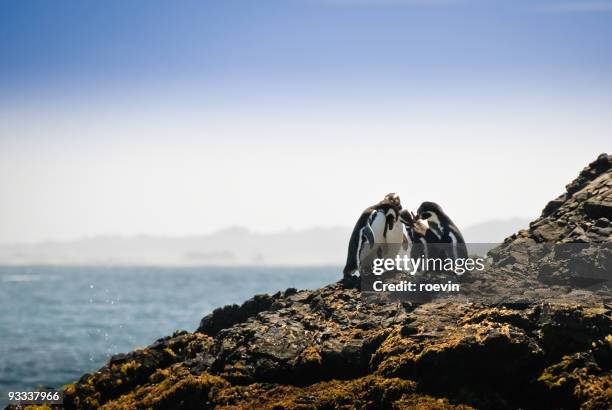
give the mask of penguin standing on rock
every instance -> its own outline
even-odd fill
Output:
[[[467,258],[468,254],[464,239],[461,233],[457,227],[439,205],[433,202],[423,202],[417,210],[417,218],[427,222],[428,228],[426,235],[426,239],[428,243],[432,243],[451,244],[451,254],[446,256],[454,259],[461,258]]]
[[[393,193],[386,195],[384,199],[377,204],[367,208],[363,211],[354,228],[350,238],[346,264],[343,272],[344,278],[350,277],[353,273],[370,264],[374,258],[380,258],[407,244],[403,234],[403,227],[399,220],[399,216],[401,209],[400,197]]]

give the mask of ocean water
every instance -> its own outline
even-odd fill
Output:
[[[149,345],[158,338],[169,335],[178,329],[193,331],[198,327],[200,319],[217,307],[231,303],[240,303],[258,293],[271,293],[291,287],[302,289],[314,289],[338,280],[341,275],[340,267],[270,268],[197,268],[165,268],[143,267],[116,268],[86,267],[0,267],[0,405],[6,404],[7,391],[35,389],[39,385],[58,387],[75,380],[83,373],[95,371],[104,364],[110,355]]]

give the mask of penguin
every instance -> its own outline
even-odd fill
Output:
[[[428,244],[436,242],[436,237],[432,231],[428,227],[426,222],[418,218],[411,212],[405,209],[400,212],[400,220],[404,226],[410,249],[407,253],[412,260],[415,260],[422,257],[427,258],[429,257],[429,249]]]
[[[464,239],[460,231],[450,218],[442,209],[439,205],[433,202],[424,202],[418,207],[416,218],[427,222],[428,228],[425,235],[425,238],[428,244],[435,243],[452,244],[449,255],[444,251],[446,257],[450,257],[454,259],[463,258],[467,258],[468,254]]]
[[[346,264],[343,270],[344,279],[368,265],[375,258],[383,258],[390,254],[397,253],[398,249],[406,246],[402,225],[399,221],[399,214],[401,210],[401,200],[394,192],[386,195],[384,199],[377,204],[369,207],[364,210],[356,223],[350,238]]]
[[[385,257],[393,257],[399,252],[407,250],[408,245],[410,241],[407,235],[404,224],[401,223],[400,219],[400,215],[402,208],[400,199],[398,195],[394,193],[388,193],[385,197],[383,201],[392,203],[395,206],[386,212],[387,228],[384,233],[384,242],[386,248],[384,254]]]

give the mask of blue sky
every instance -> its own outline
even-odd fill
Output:
[[[4,96],[27,92],[90,92],[94,89],[155,87],[167,91],[233,94],[243,90],[264,94],[290,92],[306,89],[321,96],[347,92],[359,95],[359,91],[385,89],[391,94],[411,92],[440,94],[450,92],[510,93],[538,86],[551,93],[574,92],[599,94],[610,90],[612,63],[612,1],[574,1],[416,0],[258,0],[186,1],[176,2],[152,0],[99,1],[0,0],[0,77]]]
[[[438,200],[461,225],[497,218],[533,217],[598,153],[609,150],[612,121],[612,0],[581,1],[567,0],[342,0],[98,1],[0,0],[0,198],[0,242],[72,239],[87,235],[144,233],[170,235],[206,233],[234,224],[262,231],[352,224],[361,210],[389,191],[398,191],[411,209],[426,200]],[[223,206],[228,218],[218,218],[219,198],[237,197]],[[452,178],[457,176],[475,187],[470,194]],[[267,200],[282,192],[291,207]]]

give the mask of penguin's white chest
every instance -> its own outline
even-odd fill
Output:
[[[404,233],[403,224],[401,223],[397,222],[393,225],[393,229],[387,230],[386,238],[386,242],[388,243],[397,244],[402,244],[404,240]]]
[[[374,238],[376,244],[382,244],[386,242],[385,237],[385,232],[386,218],[383,212],[376,212],[372,221],[370,225]]]

